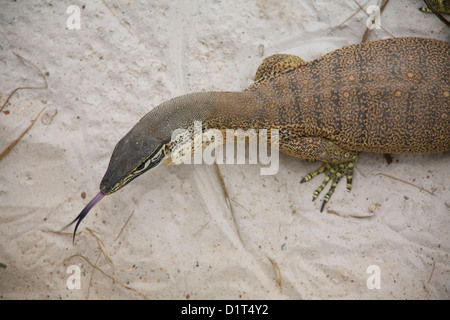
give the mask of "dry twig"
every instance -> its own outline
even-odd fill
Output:
[[[99,271],[106,277],[112,280],[117,284],[122,287],[128,290],[130,290],[136,293],[145,299],[149,299],[146,295],[135,289],[123,283],[118,279],[117,278],[110,275],[105,272],[100,268],[96,265],[89,261],[85,256],[78,254],[66,258],[66,260],[69,259],[76,257],[80,257],[86,261],[90,266]]]
[[[16,139],[4,150],[0,153],[0,160],[8,154],[23,137],[33,126],[39,117],[41,113],[45,110],[45,106],[39,113],[37,116],[22,134]]]
[[[12,53],[24,64],[28,63],[29,64],[42,76],[45,82],[45,86],[34,87],[28,86],[19,87],[14,89],[9,95],[6,100],[0,108],[0,112],[4,109],[7,104],[12,96],[19,90],[30,89],[46,89],[48,88],[48,84],[46,76],[42,73],[42,71],[38,68],[30,61],[24,58],[18,54],[14,52]]]

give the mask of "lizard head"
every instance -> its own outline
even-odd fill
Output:
[[[81,212],[67,227],[76,222],[73,238],[74,239],[79,224],[94,206],[106,195],[114,193],[144,173],[156,167],[165,160],[164,164],[171,164],[171,146],[176,145],[177,141],[172,141],[173,133],[180,129],[187,129],[194,119],[202,118],[205,109],[205,105],[204,101],[209,101],[209,94],[205,93],[198,93],[175,98],[165,102],[155,108],[143,117],[117,144],[113,152],[106,172],[100,184],[100,191],[85,207]],[[184,143],[184,140],[178,143]]]
[[[91,200],[74,220],[64,228],[76,223],[73,235],[73,242],[75,239],[75,234],[80,223],[94,206],[106,195],[114,193],[147,171],[159,165],[166,156],[166,149],[167,141],[158,137],[157,130],[152,130],[150,123],[143,123],[141,119],[117,144],[113,152],[106,172],[100,184],[100,192]]]
[[[119,190],[132,181],[147,171],[156,167],[162,162],[166,154],[166,142],[154,136],[145,134],[145,131],[142,131],[135,127],[118,142],[113,152],[106,172],[100,184],[100,191],[106,195],[111,194]]]

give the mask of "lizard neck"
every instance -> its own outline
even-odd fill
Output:
[[[160,137],[162,141],[167,141],[175,130],[192,128],[195,121],[200,121],[204,128],[224,130],[240,128],[244,130],[255,126],[259,107],[255,93],[245,92],[199,92],[185,95],[169,100],[158,106],[141,119],[142,125],[149,132]]]
[[[206,103],[209,107],[205,113],[205,126],[208,128],[212,128],[221,130],[230,129],[241,129],[245,130],[250,129],[254,129],[258,122],[259,106],[256,95],[254,93],[246,92],[211,92],[206,94],[205,98],[208,102]]]
[[[191,158],[193,154],[185,149],[186,147],[193,151],[192,144],[196,145],[200,144],[204,148],[213,141],[208,141],[198,132],[213,129],[221,130],[222,136],[213,144],[224,144],[229,137],[227,129],[241,130],[255,129],[258,116],[258,106],[256,94],[247,92],[199,92],[177,97],[161,104],[150,112],[141,120],[144,131],[151,133],[152,137],[157,139],[165,144],[165,157],[162,164],[180,163]]]

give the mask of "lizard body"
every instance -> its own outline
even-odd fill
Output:
[[[191,128],[194,121],[202,121],[204,128],[224,129],[279,129],[280,135],[279,146],[280,152],[306,159],[323,161],[323,166],[305,177],[301,182],[308,181],[320,173],[325,173],[324,183],[313,193],[314,200],[331,179],[333,185],[325,196],[322,207],[329,199],[342,176],[347,176],[347,190],[351,188],[352,175],[358,152],[391,153],[430,153],[450,150],[450,43],[431,39],[419,38],[395,38],[347,46],[329,53],[313,61],[305,62],[298,57],[290,55],[274,55],[265,59],[256,73],[255,82],[243,92],[206,92],[189,94],[172,99],[158,106],[145,115],[115,147],[109,166],[101,183],[99,195],[111,194],[148,170],[167,160],[176,141],[171,141],[172,132],[179,128]],[[74,221],[80,222],[94,204],[87,206]]]

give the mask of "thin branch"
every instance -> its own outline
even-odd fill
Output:
[[[230,210],[237,234],[240,240],[244,247],[245,249],[245,245],[242,239],[237,222],[235,216],[234,212],[227,190],[224,179],[218,166],[217,163],[214,163],[215,169],[221,183],[222,189],[224,194],[225,200]]]
[[[37,116],[22,134],[15,140],[4,150],[0,153],[0,160],[8,154],[23,137],[33,126],[39,117],[41,113],[45,110],[45,106],[39,113]]]
[[[70,259],[74,257],[80,257],[86,261],[90,266],[99,271],[106,277],[112,280],[117,284],[122,287],[128,290],[130,290],[138,294],[144,298],[149,299],[147,296],[139,291],[138,290],[126,285],[123,283],[118,279],[106,273],[100,268],[91,262],[87,258],[80,254],[76,254],[69,257],[64,260]]]
[[[395,177],[387,174],[381,173],[379,173],[374,176],[379,176],[379,175],[387,177],[400,182],[407,184],[427,193],[434,196],[434,193],[430,191],[416,185],[409,182]]]
[[[122,232],[127,225],[134,213],[134,209],[133,211],[130,215],[121,229],[119,233],[115,239],[113,240],[115,241],[119,238],[122,233]]]
[[[105,259],[108,263],[110,266],[114,268],[114,265],[107,252],[106,247],[101,239],[96,235],[95,236],[94,230],[91,229],[86,227],[86,229],[89,233],[91,235],[96,238],[97,242],[98,245]]]
[[[361,11],[361,7],[360,6],[359,10],[357,10],[342,22],[338,25],[332,28],[328,34],[328,35],[330,34],[339,28],[344,24],[358,13]],[[366,2],[363,6],[367,5],[367,4],[370,0]]]
[[[15,88],[9,95],[6,100],[0,108],[0,112],[4,109],[7,104],[12,96],[19,90],[30,89],[46,89],[48,88],[48,84],[46,76],[43,74],[41,70],[30,61],[24,58],[18,54],[14,52],[12,53],[24,64],[28,63],[29,64],[42,76],[45,82],[45,86],[36,87],[26,86]]]
[[[370,16],[367,12],[361,5],[357,0],[354,0],[354,1],[369,18]],[[388,2],[390,0],[383,0],[383,1],[380,8],[380,14]],[[365,33],[361,42],[365,42],[368,36],[368,33],[370,29],[367,29]],[[382,26],[380,26],[382,30],[386,32],[388,34],[393,38],[395,38],[395,36]]]

